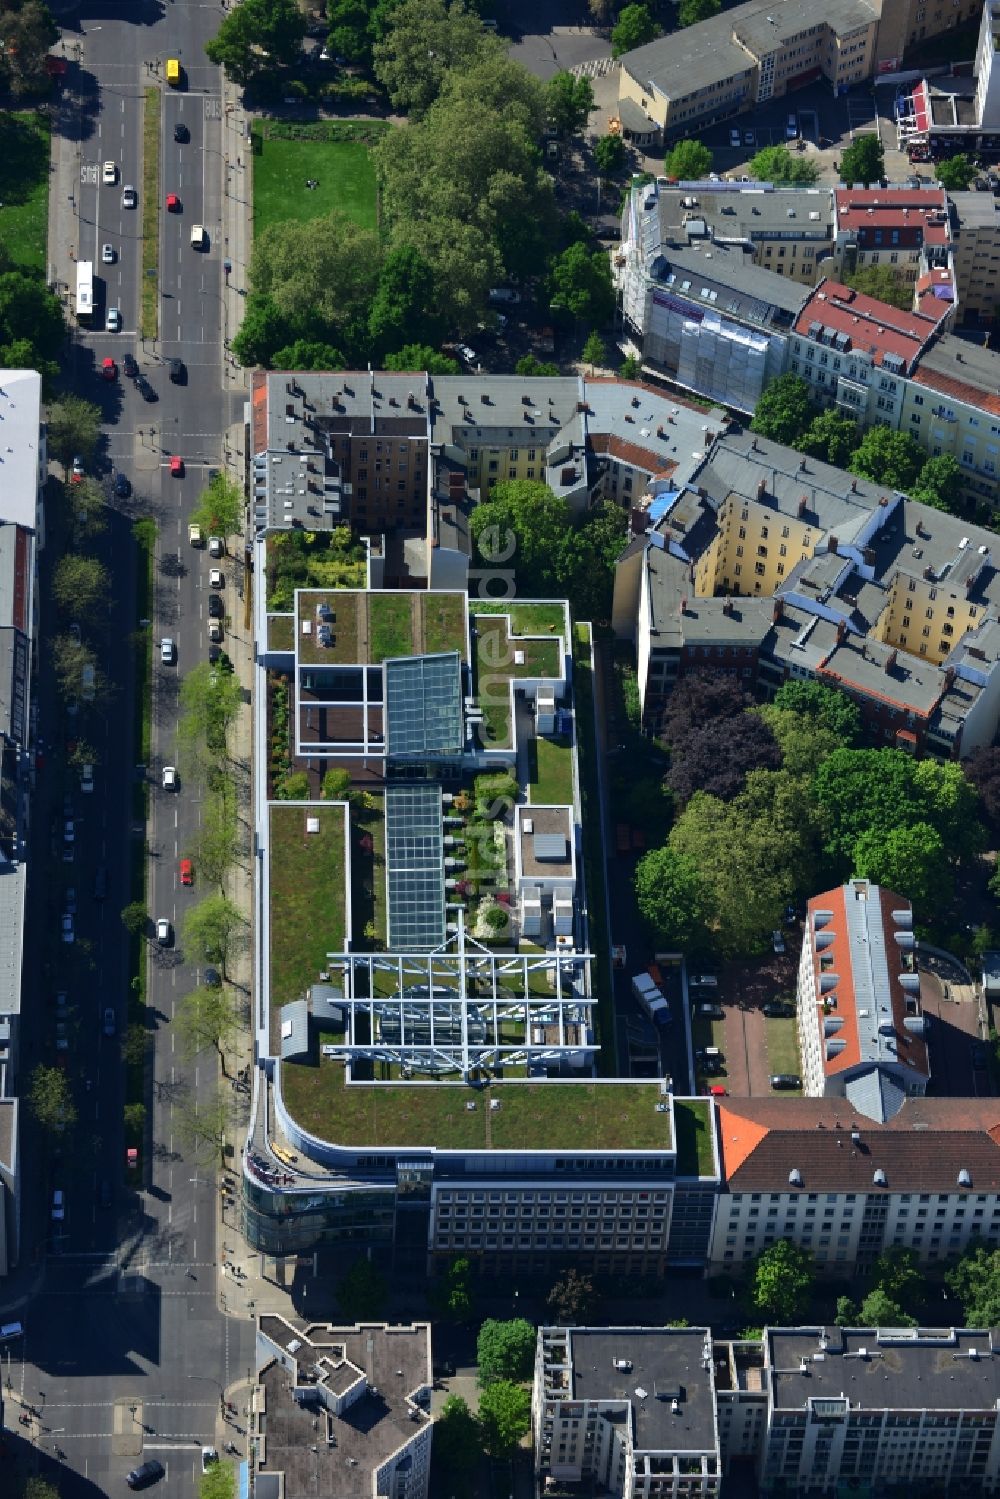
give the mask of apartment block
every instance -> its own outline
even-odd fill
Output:
[[[909,379],[902,383],[902,397],[899,407],[899,428],[911,432],[931,455],[948,454],[955,457],[963,469],[967,493],[992,509],[997,504],[1000,469],[1000,352],[947,335],[927,349]]]
[[[950,194],[954,257],[962,321],[968,323],[991,322],[1000,303],[1000,202],[991,192],[966,191]]]
[[[717,244],[742,251],[746,260],[812,288],[834,247],[834,194],[829,188],[782,188],[769,184],[722,181],[658,188],[656,196],[662,241],[707,251]]]
[[[532,1404],[536,1485],[540,1491],[563,1484],[585,1484],[625,1499],[671,1499],[675,1496],[709,1496],[719,1494],[721,1466],[711,1333],[707,1328],[542,1328],[538,1331]]]
[[[861,878],[812,898],[808,903],[797,985],[797,1015],[805,1094],[818,1097],[841,1097],[864,1117],[882,1122],[896,1114],[906,1097],[925,1094],[930,1071],[925,1018],[922,1013],[912,909],[904,899]]]
[[[342,1328],[322,1324],[298,1325],[277,1314],[262,1314],[257,1318],[257,1369],[251,1409],[251,1429],[255,1453],[254,1482],[257,1498],[322,1494],[328,1499],[354,1499],[360,1495],[392,1495],[394,1499],[427,1499],[433,1429],[430,1406],[433,1385],[430,1325],[366,1324]]]
[[[822,680],[852,694],[873,737],[913,752],[960,756],[991,742],[1000,718],[1000,598],[991,561],[996,538],[990,533],[752,434],[729,432],[671,478],[652,484],[634,516],[635,536],[617,566],[613,623],[618,634],[635,642],[644,719],[653,726],[677,677],[695,669],[734,671],[766,695],[790,678]]]
[[[822,6],[812,0],[793,8],[760,6],[755,0],[625,54],[621,59],[618,110],[625,135],[644,143],[685,135],[824,77],[836,94],[874,72],[879,19],[877,9],[863,0],[841,0]]]
[[[942,187],[914,187],[904,184],[890,184],[888,188],[844,187],[833,191],[835,254],[842,272],[875,267],[888,268],[895,278],[906,285],[915,285],[922,272],[934,265],[946,265],[953,237],[946,192]]]
[[[911,1248],[924,1263],[944,1262],[980,1239],[994,1247],[1000,1242],[1000,1146],[995,1138],[1000,1115],[994,1100],[908,1096],[885,1122],[870,1121],[847,1097],[719,1099],[718,1124],[723,1173],[713,1226],[710,1261],[716,1269],[737,1267],[783,1238],[810,1250],[820,1270],[829,1274],[863,1273],[886,1248]]]

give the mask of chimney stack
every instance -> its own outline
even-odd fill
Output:
[[[807,509],[808,501],[808,497],[804,494],[799,497],[797,512],[798,517],[802,517]]]
[[[892,672],[896,665],[897,661],[897,651],[893,648],[887,655],[885,663],[885,670],[887,674]]]
[[[846,637],[847,633],[847,625],[845,620],[839,619],[837,625],[837,641],[838,645],[842,643]]]
[[[767,497],[767,493],[766,480],[762,477],[758,483],[756,497],[759,501]]]
[[[783,600],[780,598],[775,598],[773,602],[772,617],[772,623],[776,625],[782,621],[783,617]]]
[[[838,538],[832,534],[828,537],[827,546],[828,552],[832,554],[837,552],[839,543]]]

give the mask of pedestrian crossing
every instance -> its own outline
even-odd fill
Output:
[[[620,65],[616,59],[609,57],[605,57],[576,64],[569,70],[576,77],[596,79],[606,77]]]

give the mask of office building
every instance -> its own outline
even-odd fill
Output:
[[[818,1097],[839,1097],[865,1117],[882,1122],[896,1114],[906,1097],[925,1093],[930,1072],[926,1018],[922,1015],[912,909],[904,899],[861,878],[808,901],[797,987],[797,1017],[805,1094]]]
[[[950,215],[952,226],[953,255],[957,281],[961,321],[966,324],[989,323],[993,321],[1000,298],[1000,200],[991,192],[965,191],[950,194]]]
[[[433,1385],[430,1324],[403,1326],[368,1324],[346,1327],[313,1324],[300,1327],[273,1313],[257,1318],[257,1369],[252,1398],[253,1478],[255,1499],[298,1499],[321,1494],[327,1499],[354,1499],[360,1495],[392,1495],[394,1499],[427,1499],[433,1428],[429,1407]]]
[[[711,1334],[707,1328],[541,1328],[538,1333],[532,1403],[536,1485],[540,1491],[563,1484],[584,1485],[624,1499],[672,1499],[676,1496],[711,1496],[719,1493],[721,1467]]]

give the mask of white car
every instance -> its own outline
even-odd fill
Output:
[[[163,767],[162,776],[162,788],[168,790],[176,790],[178,785],[176,767],[169,765]]]
[[[75,842],[75,821],[72,817],[64,819],[63,840],[65,844],[72,844]]]
[[[121,331],[122,325],[122,316],[120,308],[114,306],[107,309],[106,320],[106,331],[113,332],[117,332]]]
[[[210,535],[208,541],[208,552],[211,557],[218,558],[223,556],[225,549],[223,538],[215,535]]]
[[[174,660],[174,640],[170,637],[163,637],[160,644],[160,658],[163,663],[168,664],[172,664]]]
[[[64,943],[71,944],[75,942],[74,919],[70,913],[66,912],[61,919],[61,935]]]
[[[786,139],[793,140],[797,138],[798,134],[798,125],[796,113],[791,113],[788,117],[786,125]]]
[[[94,767],[92,763],[85,763],[81,768],[80,783],[82,792],[88,794],[92,793],[94,789]]]
[[[213,568],[209,574],[209,583],[212,588],[221,589],[224,585],[224,577],[221,569]]]
[[[54,1221],[63,1221],[65,1217],[65,1203],[64,1194],[61,1189],[54,1189],[52,1199],[51,1216]]]
[[[116,255],[113,245],[105,242],[102,246],[101,259],[103,264],[109,265],[114,263]]]
[[[113,161],[106,161],[103,163],[102,176],[102,180],[105,185],[114,185],[117,181],[117,164]]]
[[[137,195],[135,187],[131,185],[127,185],[123,188],[122,197],[122,207],[125,209],[135,209],[137,206]]]
[[[168,919],[164,918],[159,918],[156,922],[156,936],[157,942],[161,945],[168,945],[171,939],[171,925]]]
[[[471,367],[475,366],[479,363],[477,354],[468,345],[458,345],[456,351],[460,358]]]
[[[739,148],[742,143],[742,139],[740,130],[736,128],[730,128],[730,146],[734,148]]]

